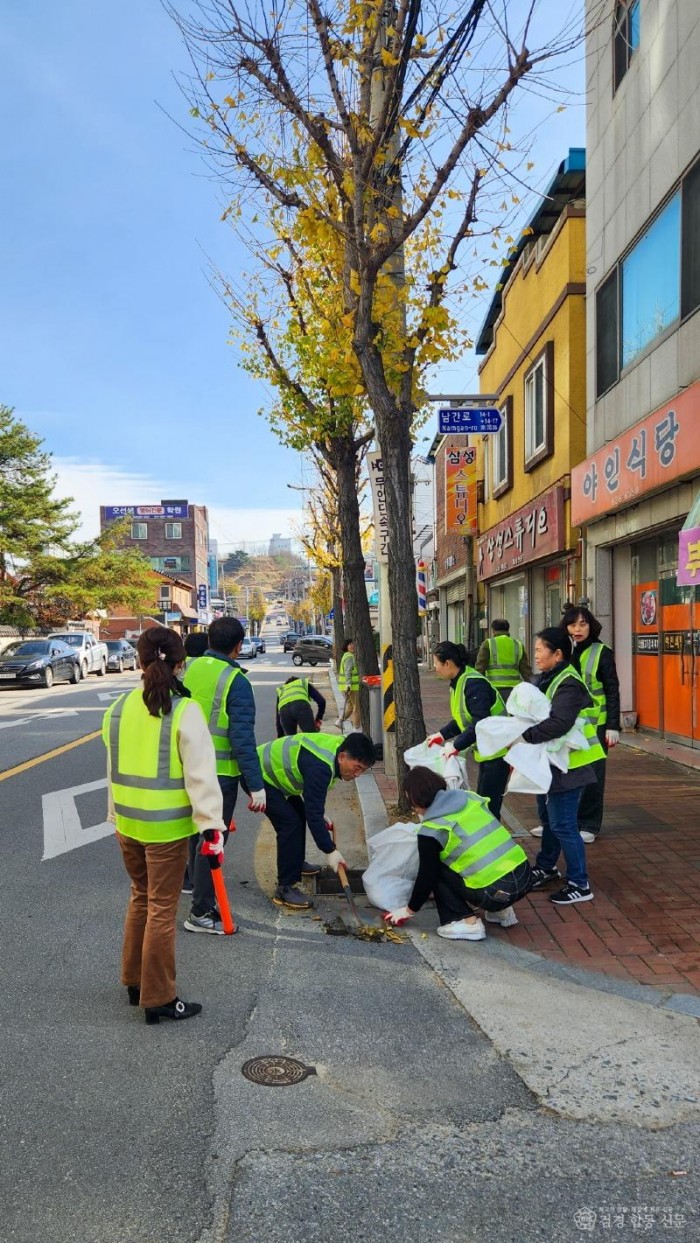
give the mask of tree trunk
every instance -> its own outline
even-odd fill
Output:
[[[340,565],[331,568],[333,621],[334,649],[334,657],[337,669],[340,663],[345,639],[345,628],[343,610],[342,581],[342,573]]]
[[[353,436],[334,438],[332,445],[333,466],[338,480],[338,512],[342,559],[345,606],[346,637],[354,640],[356,659],[360,676],[375,675],[379,672],[378,662],[372,629],[364,575],[365,559],[361,541],[360,514],[357,490],[357,449]],[[369,696],[366,686],[360,682],[360,700],[363,731],[369,735]]]

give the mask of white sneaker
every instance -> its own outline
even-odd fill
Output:
[[[530,830],[531,835],[536,838],[541,838],[543,834],[543,825],[539,825]]]
[[[336,718],[338,719],[335,719],[334,724],[337,728],[342,729],[343,723],[340,718]]]
[[[580,836],[583,842],[587,844],[595,843],[596,839],[596,835],[591,832],[586,830],[580,831]]]
[[[512,905],[499,911],[489,912],[485,912],[485,918],[487,922],[498,924],[505,928],[513,927],[518,924],[518,920]]]
[[[446,939],[480,941],[486,938],[483,922],[479,919],[474,923],[470,923],[464,920],[454,921],[438,927],[437,934]]]

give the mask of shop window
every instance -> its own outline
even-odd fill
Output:
[[[525,472],[529,471],[553,453],[554,398],[553,377],[553,342],[548,342],[525,376]]]
[[[684,318],[694,312],[700,305],[700,161],[698,161],[683,180],[682,189],[681,229],[682,247],[681,282],[681,317]]]
[[[146,540],[148,537],[148,531],[146,523],[135,522],[131,524],[131,538],[135,540]]]
[[[621,346],[621,367],[627,366],[653,341],[677,320],[680,312],[680,194],[676,193],[621,264],[621,297],[622,319]]]
[[[613,94],[616,92],[629,67],[635,52],[639,49],[640,37],[640,0],[618,0],[615,6],[613,29]]]
[[[596,392],[599,397],[604,393],[617,381],[619,374],[618,305],[618,271],[616,267],[612,273],[596,293]]]
[[[182,539],[182,524],[178,522],[165,523],[165,539]]]
[[[495,499],[501,496],[513,486],[513,439],[512,434],[513,412],[513,403],[512,398],[508,397],[500,409],[502,419],[500,431],[490,436],[491,456],[491,495]]]

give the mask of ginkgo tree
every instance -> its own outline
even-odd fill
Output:
[[[465,0],[457,6],[438,0],[295,0],[266,6],[239,5],[235,0],[195,0],[184,15],[171,8],[188,46],[195,72],[186,84],[192,117],[202,121],[207,156],[233,190],[229,216],[248,225],[252,204],[264,223],[276,208],[295,221],[318,252],[332,235],[342,253],[343,346],[337,364],[356,361],[383,457],[388,528],[388,575],[392,625],[398,746],[400,752],[424,735],[416,654],[415,570],[410,511],[410,457],[414,419],[423,402],[421,360],[437,362],[450,355],[451,299],[471,296],[484,271],[469,275],[459,264],[465,245],[485,213],[484,185],[508,186],[510,147],[507,122],[513,97],[527,80],[539,91],[548,90],[547,67],[566,57],[582,36],[567,5],[559,13],[535,0]],[[410,242],[415,256],[430,255],[430,264],[412,283],[406,279],[406,254]],[[423,239],[438,238],[439,259]],[[596,3],[587,8],[595,20]]]

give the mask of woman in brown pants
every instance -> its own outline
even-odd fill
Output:
[[[144,685],[121,697],[106,712],[102,732],[108,756],[109,818],[115,823],[119,845],[131,883],[131,895],[126,915],[121,970],[122,983],[127,986],[130,1004],[143,1007],[147,1024],[157,1023],[163,1018],[178,1020],[198,1015],[203,1006],[178,999],[175,978],[175,946],[176,912],[190,837],[201,832],[206,840],[202,853],[220,856],[223,852],[222,796],[217,778],[214,749],[203,712],[178,679],[186,656],[180,635],[163,627],[152,627],[141,635],[137,644]]]

